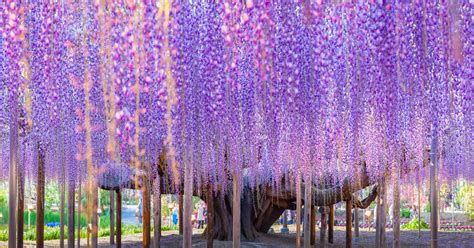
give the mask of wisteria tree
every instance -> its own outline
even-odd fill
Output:
[[[9,1],[0,4],[0,71],[1,179],[13,178],[38,180],[36,176],[44,168],[46,179],[65,181],[72,195],[81,182],[87,182],[88,215],[93,225],[97,223],[97,187],[119,192],[124,188],[141,189],[149,197],[164,194],[195,194],[214,206],[212,238],[232,239],[233,193],[240,192],[240,219],[242,235],[249,240],[267,231],[284,210],[296,208],[298,194],[309,190],[311,206],[327,206],[350,199],[356,207],[365,208],[382,192],[379,186],[392,178],[408,179],[434,160],[441,161],[439,176],[447,179],[472,178],[474,165],[472,45],[473,5],[468,1],[391,1],[359,3],[315,1],[149,1],[130,1],[120,4],[100,0],[55,4]],[[367,198],[361,200],[353,193],[375,185]],[[97,239],[97,228],[91,235]],[[429,146],[436,139],[438,146]]]

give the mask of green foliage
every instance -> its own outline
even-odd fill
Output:
[[[405,224],[401,225],[401,229],[412,230],[418,230],[419,225],[421,228],[422,229],[429,229],[429,227],[427,223],[423,220],[420,220],[419,222],[419,218],[413,218],[410,222]]]
[[[430,203],[427,203],[425,206],[423,211],[427,213],[430,213],[431,211],[431,207]]]
[[[460,187],[457,197],[456,201],[460,207],[461,206],[466,212],[466,215],[472,220],[474,220],[474,183],[467,183]]]
[[[56,240],[60,238],[60,227],[45,227],[44,232],[44,240]],[[122,225],[122,235],[142,233],[142,226],[134,225]],[[34,227],[24,233],[24,239],[32,241],[36,240],[36,231]],[[99,234],[98,232],[99,237],[106,237],[110,235],[110,230],[108,226],[99,229]],[[0,241],[8,241],[8,230],[0,230]],[[87,238],[87,231],[85,226],[81,230],[81,238]],[[173,228],[169,227],[162,227],[162,231],[176,230],[176,227]],[[65,238],[67,238],[67,228],[65,225]],[[77,238],[77,233],[75,235]]]
[[[404,209],[401,209],[400,214],[402,218],[410,218],[411,214],[410,210],[406,208],[402,208]]]
[[[0,241],[8,241],[8,231],[6,230],[0,230]]]
[[[2,189],[0,187],[0,207],[5,206],[7,206],[7,192],[6,188]]]

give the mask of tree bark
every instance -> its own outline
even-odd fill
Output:
[[[44,247],[44,208],[45,180],[44,151],[38,146],[38,178],[36,192],[37,190],[36,201],[36,208],[37,212],[36,217],[36,247],[40,248]]]
[[[331,205],[329,211],[329,220],[328,237],[328,243],[331,243],[331,245],[334,241],[334,218],[335,212],[334,205]]]
[[[347,200],[349,201],[346,201],[346,247],[350,248],[351,246],[352,248],[352,204],[351,200]]]

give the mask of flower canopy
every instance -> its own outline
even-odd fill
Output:
[[[440,137],[441,174],[448,179],[473,177],[473,29],[473,4],[466,0],[456,4],[449,1],[396,1],[333,4],[322,1],[160,1],[115,3],[107,1],[52,3],[7,1],[0,4],[0,84],[1,178],[6,179],[9,157],[9,130],[16,114],[20,124],[20,166],[34,174],[38,148],[46,154],[47,177],[54,178],[64,166],[74,179],[89,165],[98,171],[124,167],[137,168],[147,163],[156,171],[160,155],[164,156],[169,171],[175,183],[181,179],[185,163],[192,163],[195,183],[226,186],[230,172],[249,175],[250,182],[280,182],[282,177],[300,174],[317,184],[355,177],[363,166],[374,181],[390,168],[401,167],[416,170],[423,166],[424,155],[432,137]]]

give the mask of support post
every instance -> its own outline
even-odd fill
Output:
[[[351,246],[352,248],[352,202],[351,200],[347,200],[346,203],[346,247],[350,248]]]
[[[438,247],[438,223],[439,219],[438,214],[438,163],[437,156],[438,142],[436,130],[432,132],[433,134],[431,146],[431,150],[430,155],[431,155],[430,178],[430,203],[431,209],[430,213],[431,239],[431,247],[434,248]]]
[[[109,225],[110,230],[110,234],[109,239],[110,239],[110,243],[112,246],[115,242],[115,234],[114,236],[115,228],[115,218],[114,214],[115,202],[114,191],[112,190],[109,191],[109,195],[110,201],[109,199],[110,205],[109,211],[110,223],[110,227]]]
[[[394,174],[393,197],[393,232],[394,238],[393,247],[395,248],[399,248],[400,246],[400,171],[398,166],[395,166],[394,170]]]
[[[359,211],[357,207],[355,207],[353,208],[354,214],[354,235],[357,239],[359,236]]]
[[[386,185],[384,177],[380,182],[379,185],[379,189],[378,187],[379,192],[377,200],[376,226],[376,247],[385,247],[386,233],[385,234],[386,226],[386,191]]]
[[[418,183],[418,238],[421,238],[421,183]]]
[[[119,188],[116,192],[116,246],[117,248],[121,248],[121,240],[122,228],[121,230],[122,223],[121,219],[122,215],[122,195],[120,190]]]
[[[17,189],[18,183],[17,183],[18,143],[18,118],[17,107],[18,103],[17,94],[15,90],[11,93],[10,106],[11,110],[10,115],[10,128],[9,132],[10,144],[10,152],[9,175],[9,212],[8,219],[9,217],[8,226],[8,247],[16,247],[16,243],[17,239],[16,234],[17,234],[16,227],[17,198]]]
[[[81,201],[82,197],[81,193],[82,189],[81,178],[79,175],[78,190],[78,205],[77,226],[77,233],[78,237],[77,242],[77,247],[80,247],[81,233]]]
[[[183,225],[183,248],[192,248],[192,214],[193,206],[192,202],[193,182],[193,174],[192,176],[193,168],[193,164],[189,161],[185,163],[184,182],[184,196],[183,201],[184,213],[183,220],[184,218]]]
[[[45,185],[45,169],[44,162],[45,164],[44,151],[39,147],[38,143],[38,168],[37,172],[38,174],[37,185],[36,192],[37,190],[36,201],[36,208],[37,212],[36,217],[36,247],[40,248],[44,247],[44,207]]]
[[[288,224],[288,213],[287,211],[289,210],[285,210],[283,213],[283,220],[282,227],[280,232],[283,234],[287,234],[289,233]]]
[[[98,189],[95,178],[94,180],[93,178],[90,183],[91,184],[92,202],[92,207],[91,226],[92,226],[91,231],[91,247],[93,248],[97,248],[98,246],[98,195]]]
[[[238,177],[236,172],[234,172],[233,175],[233,208],[232,212],[233,216],[233,227],[232,231],[233,235],[233,243],[232,247],[235,248],[240,248],[240,238],[241,230],[240,215],[241,211],[240,196],[240,189],[238,181]]]
[[[68,201],[67,205],[68,207],[68,212],[67,231],[68,235],[67,238],[68,248],[74,248],[74,229],[75,225],[74,221],[75,203],[75,182],[74,177],[71,172],[69,172],[68,187]]]
[[[153,200],[154,222],[154,239],[153,243],[154,248],[159,248],[160,246],[161,232],[161,218],[162,214],[161,207],[161,192],[160,190],[161,186],[160,177],[159,175],[155,178],[154,187]]]
[[[18,241],[17,243],[17,247],[22,248],[23,246],[23,242],[24,236],[23,238],[24,226],[24,207],[25,203],[24,194],[24,185],[25,181],[24,176],[25,173],[24,168],[24,163],[17,167],[18,171],[18,205],[17,214],[18,218],[17,237]]]
[[[182,235],[183,235],[183,196],[182,192],[179,193],[178,204],[178,222],[179,234]]]
[[[325,207],[320,207],[321,213],[321,222],[320,237],[320,241],[323,247],[325,246],[326,233],[328,218],[327,213],[328,207],[323,206]]]
[[[207,227],[207,248],[213,248],[213,238],[214,230],[213,232],[214,224],[214,209],[213,198],[213,194],[211,186],[208,186],[207,197],[207,205],[208,211],[207,218],[208,222]]]
[[[310,244],[313,245],[315,244],[316,236],[316,210],[315,206],[311,206],[311,212],[310,231],[311,235],[310,240]]]
[[[334,242],[334,217],[335,213],[334,204],[329,207],[329,220],[328,237],[328,243],[332,243],[331,244]]]
[[[299,173],[298,173],[297,177],[296,188],[296,195],[297,199],[296,206],[297,204],[296,211],[296,247],[299,248],[301,247],[301,210],[302,206],[301,197],[301,177]]]
[[[304,212],[304,247],[306,248],[310,248],[311,244],[311,216],[312,206],[311,201],[312,203],[311,196],[311,180],[309,176],[305,178],[305,191]]]
[[[62,169],[61,167],[60,183],[59,187],[60,191],[60,237],[60,248],[64,248],[64,237],[65,237],[64,233],[65,217],[64,213],[65,207],[65,180],[64,163],[62,163],[61,165]]]
[[[148,248],[150,247],[151,239],[151,208],[150,181],[148,177],[146,177],[143,188],[143,214],[142,218],[143,226],[143,246],[144,248]]]

